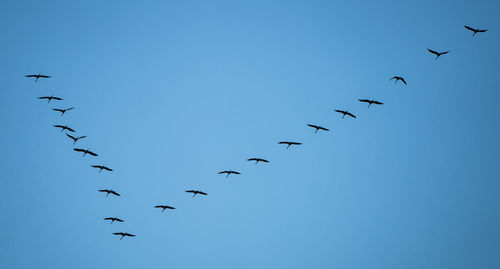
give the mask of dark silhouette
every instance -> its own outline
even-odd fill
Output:
[[[112,194],[116,196],[120,196],[120,194],[119,194],[113,190],[104,189],[102,190],[97,190],[100,192],[104,192],[108,193],[106,194],[106,198],[109,194]]]
[[[195,190],[186,190],[185,192],[189,193],[193,193],[193,198],[198,194],[203,195],[207,195],[207,193],[201,191]]]
[[[72,150],[79,152],[83,152],[82,158],[83,157],[87,154],[91,155],[92,156],[98,156],[97,154],[87,149],[88,150],[83,149],[75,148]]]
[[[153,208],[162,208],[162,212],[166,209],[172,209],[172,210],[176,208],[174,207],[173,207],[165,205],[158,205]]]
[[[52,96],[41,96],[43,97],[38,97],[38,99],[42,99],[40,100],[47,99],[48,101],[49,104],[51,100],[63,100],[63,99],[58,97]]]
[[[113,171],[113,170],[105,166],[101,165],[92,165],[93,168],[99,168],[99,173],[101,173],[103,169],[109,171]]]
[[[280,144],[285,144],[287,145],[286,149],[287,149],[292,145],[302,145],[302,143],[298,142],[282,141],[277,143]]]
[[[436,60],[442,55],[449,53],[451,51],[439,52],[429,49],[427,49],[429,52],[435,55],[436,55],[436,59],[435,57]]]
[[[225,170],[227,171],[222,171],[217,174],[227,174],[226,177],[227,177],[231,174],[235,174],[239,175],[240,173],[240,172],[229,170]]]
[[[74,137],[68,134],[65,134],[74,141],[73,144],[74,144],[80,139],[86,138],[86,136]]]
[[[371,104],[382,105],[383,105],[383,103],[372,99],[373,100],[363,99],[357,99],[361,102],[363,102],[368,103],[368,107],[366,108],[369,108]]]
[[[487,29],[475,29],[466,25],[464,25],[465,28],[473,32],[473,37],[478,33],[482,33],[487,31]]]
[[[260,158],[250,158],[246,160],[249,161],[255,161],[255,164],[258,164],[260,162],[268,163],[270,161]]]
[[[74,109],[74,107],[72,107],[65,109],[60,109],[54,108],[51,110],[57,111],[61,113],[61,116],[63,116],[65,112],[69,111],[70,110]]]
[[[402,81],[406,86],[407,84],[407,83],[403,77],[397,76],[395,76],[390,79],[391,80],[395,79],[395,83],[399,82],[397,81]]]
[[[132,234],[120,232],[116,232],[112,234],[115,235],[119,235],[121,236],[120,240],[121,240],[126,236],[130,237],[134,237],[137,236]]]
[[[51,76],[45,75],[43,75],[39,73],[40,74],[35,74],[25,75],[25,77],[30,78],[35,78],[35,83],[37,83],[38,79],[41,78],[51,78]]]
[[[71,132],[75,132],[76,131],[71,128],[67,126],[63,125],[52,125],[57,128],[61,128],[61,132],[65,130],[67,130]]]
[[[347,111],[339,110],[334,110],[337,112],[343,114],[342,118],[346,117],[344,116],[347,115],[353,118],[356,118],[356,116],[351,113]]]
[[[307,124],[307,126],[314,128],[315,128],[315,135],[318,131],[319,130],[330,131],[330,130],[321,126],[311,124]]]
[[[120,222],[124,222],[124,221],[118,218],[114,217],[106,217],[108,218],[104,218],[104,220],[111,220],[111,224],[113,224],[114,221]]]

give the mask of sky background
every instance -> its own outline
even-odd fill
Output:
[[[0,11],[1,47],[0,164],[0,268],[235,268],[500,268],[500,144],[498,75],[500,71],[499,1],[182,1],[5,1]],[[76,144],[100,154],[95,158],[74,152],[72,141],[51,124],[66,124],[87,137]],[[49,74],[54,78],[35,82],[22,76],[31,73]],[[357,98],[374,98],[386,104],[367,108]],[[65,100],[48,104],[35,98],[46,95],[57,95]],[[123,196],[107,198],[96,190],[111,187]],[[357,115],[358,119],[343,118],[332,110],[345,108]],[[473,38],[463,24],[490,30]],[[436,61],[425,49],[452,50]],[[194,188],[208,192],[208,196],[193,198],[183,191]],[[288,149],[276,142],[283,140],[300,141],[303,145]],[[315,134],[307,123],[320,124],[332,130]],[[98,174],[93,164],[105,164],[116,171]],[[49,108],[76,106],[63,117]],[[394,74],[407,78],[408,86],[388,81]],[[271,163],[255,165],[245,159],[252,157],[267,158]],[[165,203],[178,209],[163,213],[152,206]],[[216,172],[229,169],[240,171],[243,175],[226,177]],[[137,237],[120,240],[112,232],[137,233]],[[126,222],[110,224],[102,219],[113,215]]]

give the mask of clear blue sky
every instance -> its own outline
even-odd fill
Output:
[[[172,1],[7,1],[0,10],[2,95],[0,110],[1,179],[0,184],[0,268],[342,268],[500,268],[500,144],[498,75],[500,71],[499,1],[255,1]],[[98,158],[84,157],[73,151],[71,141],[51,124],[67,124],[86,138],[77,143],[98,153]],[[55,77],[35,83],[22,75],[41,72]],[[368,109],[357,98],[375,98],[386,104]],[[332,109],[347,109],[357,115],[358,119],[343,119]],[[194,187],[210,195],[194,199],[183,191]],[[490,29],[474,38],[463,24]],[[48,104],[35,97],[55,94],[65,100]],[[452,50],[437,61],[425,49]],[[321,124],[333,131],[315,134],[307,123]],[[279,140],[297,140],[305,144],[286,150]],[[92,164],[107,164],[115,172],[98,174]],[[113,188],[123,196],[105,198],[100,188]],[[178,208],[163,214],[152,206],[165,203]],[[243,175],[226,178],[216,173],[228,169],[240,171]],[[77,107],[61,118],[51,107]],[[123,231],[138,235],[121,241],[110,233]],[[271,163],[255,165],[245,160],[250,157],[268,158]],[[408,86],[388,81],[395,74],[405,76]],[[109,216],[121,217],[126,222],[110,224],[102,219]]]

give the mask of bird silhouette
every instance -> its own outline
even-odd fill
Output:
[[[261,158],[250,158],[246,160],[249,161],[255,161],[255,164],[258,164],[260,162],[269,163],[269,161]]]
[[[368,103],[368,107],[366,108],[369,108],[371,104],[382,105],[383,105],[383,103],[372,99],[373,100],[363,99],[358,99],[358,101]]]
[[[478,33],[482,33],[487,31],[487,29],[475,29],[466,25],[464,25],[465,28],[473,32],[473,37]]]
[[[75,137],[71,135],[67,134],[66,135],[73,140],[73,144],[74,144],[79,140],[87,137],[85,136]]]
[[[285,144],[287,145],[286,149],[288,149],[290,146],[295,145],[302,145],[302,143],[298,142],[284,141],[280,141],[282,142],[278,142],[278,144]]]
[[[439,52],[429,49],[427,49],[429,52],[435,55],[436,55],[436,59],[435,57],[436,60],[442,55],[446,54],[450,52],[451,51],[447,50],[449,51]]]
[[[217,174],[227,174],[226,177],[227,177],[231,174],[235,174],[239,175],[240,173],[240,172],[229,170],[225,170],[227,171],[222,171]]]
[[[343,114],[342,118],[346,117],[344,116],[347,115],[353,118],[356,118],[356,116],[351,113],[347,111],[339,110],[334,110],[337,112]]]
[[[111,224],[115,221],[120,222],[124,222],[123,220],[116,217],[106,217],[108,218],[104,218],[104,220],[111,220]]]
[[[137,236],[129,233],[120,232],[116,232],[112,234],[115,235],[119,235],[121,236],[120,240],[121,240],[125,237],[127,236],[129,237],[133,237]]]
[[[101,165],[92,165],[93,168],[97,168],[99,169],[99,173],[103,172],[101,171],[104,170],[109,171],[113,171],[113,170],[105,166]]]
[[[67,130],[71,132],[75,132],[76,131],[71,128],[67,126],[63,125],[52,125],[57,128],[61,128],[61,132],[65,130]]]
[[[37,83],[38,79],[41,78],[51,78],[51,76],[45,75],[43,75],[39,73],[40,74],[35,74],[25,75],[25,77],[30,78],[35,78],[35,83]]]
[[[43,100],[43,99],[47,99],[48,101],[49,104],[51,102],[49,101],[56,100],[60,101],[64,99],[57,97],[56,97],[52,95],[53,96],[46,96],[38,97],[38,99]]]
[[[391,80],[395,79],[395,83],[399,82],[397,81],[402,81],[406,86],[407,84],[407,83],[403,77],[397,76],[395,76],[390,79]]]
[[[120,196],[120,194],[119,194],[113,190],[107,189],[103,189],[101,190],[97,190],[100,192],[104,192],[108,193],[106,194],[106,198],[109,194],[112,194],[116,196]]]
[[[73,110],[74,108],[75,107],[72,107],[64,109],[52,108],[52,110],[57,111],[61,113],[61,116],[63,116],[65,112],[70,111],[68,110]]]
[[[176,208],[174,207],[173,207],[165,205],[158,205],[153,208],[160,208],[162,209],[162,213],[165,209],[172,209],[172,210]]]
[[[97,154],[87,149],[88,150],[78,148],[74,148],[73,150],[79,152],[83,152],[82,158],[83,157],[87,154],[91,155],[92,156],[98,156]]]
[[[314,128],[315,128],[315,134],[319,131],[317,130],[329,131],[330,131],[330,130],[321,126],[311,124],[307,124],[307,126]]]
[[[204,195],[209,195],[206,193],[201,191],[195,190],[186,190],[185,192],[189,193],[193,193],[193,199],[197,194]]]

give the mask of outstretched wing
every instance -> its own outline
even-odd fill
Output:
[[[68,131],[75,132],[75,130],[69,127],[66,127],[66,128]]]
[[[79,152],[85,152],[85,150],[83,149],[78,148],[74,148],[73,150]]]
[[[153,208],[163,208],[165,206],[159,205],[158,205]]]
[[[120,196],[120,194],[118,194],[118,193],[114,191],[111,191],[109,192],[117,196]]]
[[[345,113],[347,113],[345,111],[341,110],[335,110],[336,112],[344,114]]]
[[[320,125],[319,129],[326,131],[330,131],[330,130],[324,127],[321,127]]]
[[[363,102],[369,103],[370,101],[371,100],[363,99],[358,99],[358,101]]]
[[[319,126],[311,124],[307,124],[307,126],[314,128],[319,128]]]
[[[431,53],[432,53],[436,55],[439,55],[439,53],[433,50],[429,49],[426,49]]]
[[[105,166],[103,166],[103,169],[109,171],[113,171],[113,170]]]
[[[477,30],[473,28],[466,25],[464,25],[465,28],[469,30],[474,32],[475,31]]]
[[[378,101],[374,101],[371,103],[379,105],[383,105],[383,103]]]
[[[66,134],[68,137],[74,140],[78,140],[76,138],[68,134]]]
[[[451,51],[447,50],[449,51],[442,52],[439,54],[443,55],[449,53]]]
[[[38,76],[36,75],[25,75],[25,77],[29,78],[36,77]]]
[[[200,191],[197,192],[202,195],[207,195],[207,193]]]
[[[238,175],[242,173],[235,171],[231,171],[228,173],[238,174]]]
[[[97,190],[100,192],[106,192],[106,193],[110,191],[106,189],[101,189],[103,190]]]
[[[88,137],[86,136],[81,136],[76,139],[82,139]]]
[[[346,114],[354,118],[356,118],[356,116],[349,112],[346,113]]]
[[[477,32],[481,32],[482,33],[488,31],[487,29],[480,29],[482,30],[477,30]]]
[[[45,75],[39,75],[40,78],[51,78],[51,76]]]
[[[400,79],[406,86],[407,84],[407,83],[404,78],[401,77]]]
[[[95,153],[90,151],[87,151],[87,153],[93,156],[97,156],[99,155]]]

